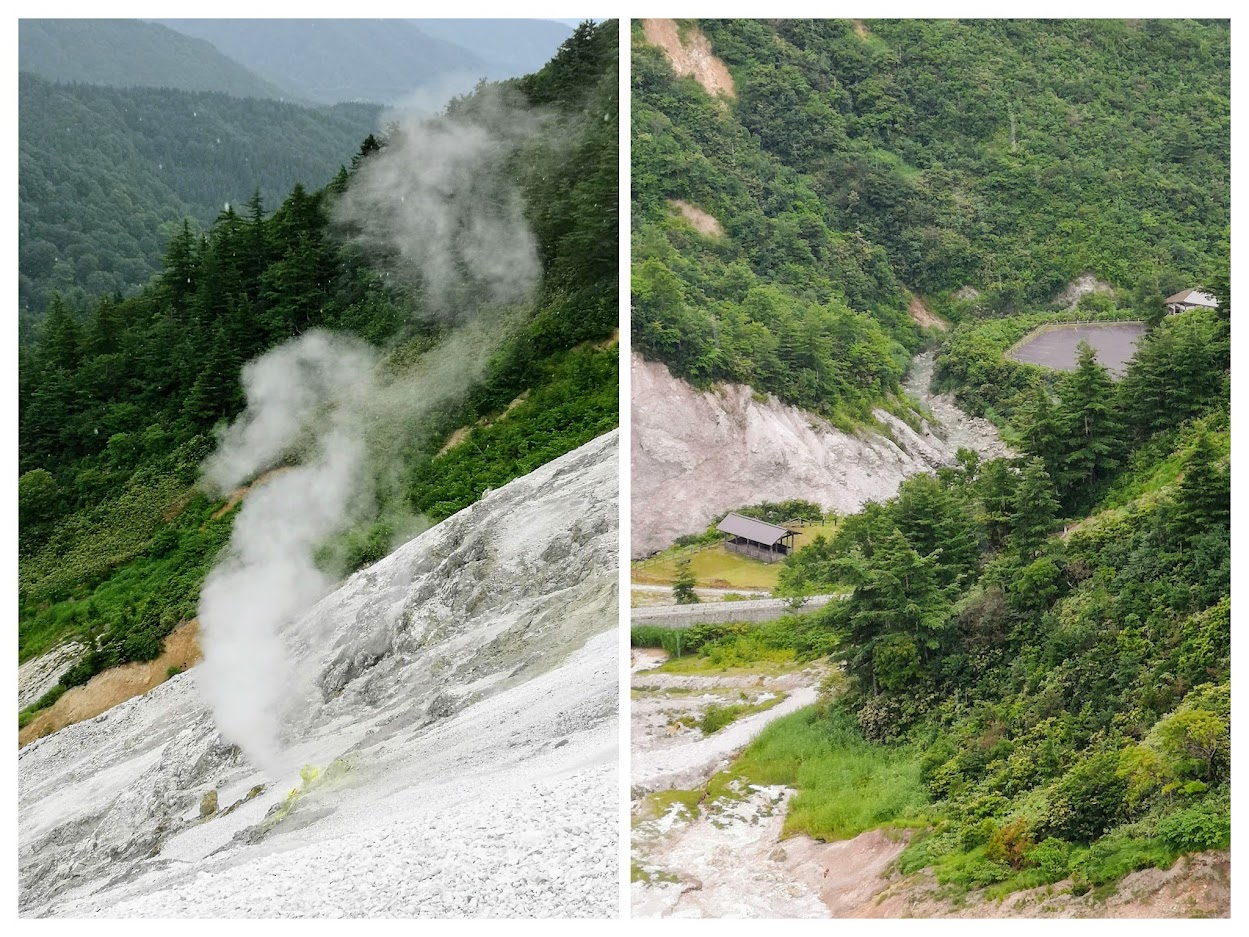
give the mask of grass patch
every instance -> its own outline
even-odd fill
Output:
[[[787,670],[796,662],[810,661],[831,654],[838,643],[838,633],[828,624],[820,609],[804,615],[789,615],[775,621],[760,624],[740,623],[713,623],[696,625],[687,629],[669,629],[652,626],[634,626],[631,630],[631,646],[663,648],[671,657],[657,670],[670,673],[726,672],[736,670],[756,670],[760,664],[781,665]]]
[[[755,785],[789,785],[797,790],[786,818],[783,835],[803,834],[826,841],[851,838],[862,832],[884,826],[911,827],[922,825],[927,798],[921,785],[920,752],[912,746],[885,746],[868,743],[860,733],[852,715],[839,703],[805,709],[772,722],[733,765],[733,770]]]
[[[698,724],[704,736],[710,735],[746,716],[766,711],[780,704],[788,695],[784,693],[778,693],[769,699],[754,703],[746,702],[723,705],[714,704],[706,708]]]
[[[646,560],[632,563],[632,580],[637,583],[660,585],[672,585],[677,575],[677,562],[683,558],[690,558],[690,570],[698,587],[772,592],[775,588],[781,564],[760,561],[727,550],[721,543],[693,552],[686,547],[672,547]],[[834,524],[807,526],[800,528],[794,543],[795,549],[805,546],[821,534],[828,536],[836,529]]]
[[[677,564],[682,555],[690,559],[690,572],[700,587],[771,591],[775,588],[779,564],[769,564],[727,551],[721,544],[690,553],[683,550],[633,565],[632,576],[634,582],[650,584],[671,585],[677,577]]]
[[[700,804],[707,795],[706,788],[696,788],[694,789],[673,789],[649,793],[643,798],[639,807],[639,814],[642,819],[659,819],[665,816],[677,805],[688,814],[691,820],[698,816]]]
[[[773,660],[756,660],[734,664],[721,663],[703,656],[686,656],[678,658],[673,658],[649,672],[675,674],[712,674],[726,676],[775,676],[797,669],[800,662],[795,661],[792,651],[775,651]]]

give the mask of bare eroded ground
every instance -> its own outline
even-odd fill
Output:
[[[673,199],[668,202],[701,234],[708,237],[720,237],[724,235],[724,229],[716,218],[691,203],[677,199]]]
[[[162,654],[150,662],[133,662],[99,673],[84,685],[69,689],[50,707],[39,712],[19,733],[19,747],[70,725],[92,718],[133,697],[145,694],[168,679],[169,667],[185,670],[197,663],[202,657],[198,643],[198,620],[194,619],[180,625],[166,637]]]
[[[912,319],[921,327],[933,327],[942,331],[947,330],[947,324],[939,317],[928,309],[921,298],[913,295],[908,308],[908,312]]]
[[[938,896],[938,885],[929,873],[923,872],[892,883],[856,916],[885,917],[1043,918],[1193,918],[1226,917],[1230,915],[1230,852],[1214,851],[1184,857],[1167,870],[1150,868],[1128,874],[1108,898],[1093,891],[1079,897],[1071,893],[1069,880],[1012,894],[1000,901],[974,896],[957,907]]]
[[[713,54],[708,39],[695,26],[686,29],[683,43],[678,25],[674,19],[645,19],[642,24],[646,41],[663,50],[677,76],[693,76],[713,98],[722,95],[731,99],[736,97],[733,79],[723,61]]]
[[[733,724],[710,736],[702,736],[696,722],[710,705],[784,692],[789,698],[813,696],[828,668],[777,667],[683,674],[655,670],[667,659],[662,651],[635,649],[632,656],[631,746],[633,751],[631,908],[635,917],[844,918],[962,917],[967,918],[1225,917],[1230,913],[1230,855],[1226,852],[1203,853],[1181,860],[1168,870],[1146,869],[1127,876],[1112,893],[1071,894],[1071,881],[1015,893],[1000,901],[976,892],[954,901],[926,870],[903,878],[894,869],[908,842],[907,833],[876,829],[842,842],[821,842],[802,835],[781,839],[792,788],[756,785],[719,773],[770,720],[791,709],[778,707]],[[723,741],[718,758],[696,757],[698,748]],[[664,776],[657,786],[653,768],[661,763],[670,769],[685,767],[683,773]]]

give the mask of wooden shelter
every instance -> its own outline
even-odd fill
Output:
[[[1217,299],[1209,293],[1196,289],[1188,289],[1168,297],[1164,301],[1170,314],[1175,314],[1194,308],[1216,308],[1218,304]]]
[[[793,549],[793,543],[796,533],[786,528],[731,512],[719,524],[717,529],[728,535],[724,545],[726,549],[767,562],[775,562],[787,556]]]

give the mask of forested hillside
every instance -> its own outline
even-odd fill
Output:
[[[195,487],[202,461],[215,445],[213,427],[241,410],[240,364],[314,326],[359,336],[377,348],[394,374],[436,358],[447,329],[445,310],[430,308],[419,285],[388,277],[331,223],[332,210],[362,166],[390,145],[386,136],[370,136],[338,155],[345,168],[323,189],[296,185],[271,214],[261,197],[222,211],[204,236],[184,225],[168,239],[159,276],[132,297],[99,296],[83,314],[54,296],[39,337],[20,358],[20,657],[24,660],[70,634],[87,641],[92,650],[38,706],[122,660],[154,659],[166,633],[195,613],[199,586],[228,535],[237,498],[222,505]],[[616,23],[581,27],[541,71],[506,84],[531,108],[542,108],[545,132],[518,149],[505,169],[518,184],[538,247],[542,276],[534,298],[498,313],[495,352],[469,392],[428,413],[402,444],[400,483],[379,496],[370,516],[325,550],[326,569],[339,575],[386,554],[407,523],[439,521],[504,483],[614,427],[617,422],[617,68]],[[471,112],[494,89],[485,88],[450,107]],[[467,444],[443,447],[455,429]]]
[[[731,72],[736,97],[711,98],[693,78],[676,79],[659,50],[637,43],[635,298],[638,348],[694,380],[742,379],[802,402],[786,379],[821,380],[826,373],[811,353],[822,316],[871,317],[886,335],[914,346],[920,334],[889,318],[910,290],[955,324],[939,341],[936,379],[970,411],[991,417],[1020,455],[986,461],[963,449],[957,466],[908,480],[894,499],[867,507],[786,559],[778,592],[795,596],[846,590],[848,599],[757,629],[705,625],[686,645],[724,662],[776,652],[844,661],[847,679],[820,705],[775,722],[734,768],[755,783],[794,785],[785,830],[835,840],[887,825],[911,830],[899,871],[933,870],[943,897],[992,899],[1065,880],[1075,895],[1112,885],[1129,872],[1230,845],[1230,372],[1228,23],[1056,21],[699,23]],[[1145,319],[1148,329],[1122,379],[1115,381],[1085,344],[1069,373],[1014,361],[1006,351],[1039,324],[1074,317]],[[768,251],[777,240],[795,252],[807,244],[860,244],[874,276],[820,254],[787,266]],[[1217,295],[1220,306],[1164,316],[1163,296],[1200,283]],[[698,236],[664,200],[682,199],[716,216],[725,233]],[[1059,304],[1057,293],[1084,273],[1107,281],[1110,291]],[[861,383],[836,398],[811,390],[815,409],[889,388]],[[759,350],[778,349],[778,373],[757,368]]]
[[[52,83],[25,73],[19,79],[19,313],[28,327],[43,310],[54,290],[76,306],[87,297],[130,292],[159,269],[163,246],[188,218],[197,231],[207,226],[227,204],[240,208],[257,190],[272,205],[297,182],[316,188],[328,182],[369,132],[378,128],[379,108],[369,104],[315,109],[274,100],[152,88],[126,89]]]
[[[1068,282],[1087,273],[1110,283],[1123,313],[1151,314],[1162,297],[1216,276],[1230,216],[1229,31],[1226,21],[710,21],[678,23],[677,40],[689,46],[704,36],[731,76],[732,89],[711,96],[694,77],[676,77],[668,57],[634,28],[634,336],[639,350],[693,381],[741,380],[813,410],[855,409],[894,391],[908,351],[919,344],[919,328],[905,316],[910,292],[947,318],[1049,309]],[[699,234],[675,199],[704,212],[717,223]]]
[[[100,85],[121,88],[139,87],[218,92],[238,97],[292,98],[292,92],[265,80],[205,41],[185,35],[155,23],[123,19],[21,19],[18,32],[18,70],[55,82]]]

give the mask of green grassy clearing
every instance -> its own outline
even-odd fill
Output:
[[[635,562],[632,566],[632,578],[635,583],[671,585],[677,574],[677,562],[684,557],[691,559],[690,570],[695,579],[697,587],[725,589],[760,590],[772,591],[776,586],[781,563],[767,563],[725,550],[724,545],[714,545],[691,553],[685,548],[673,548],[645,561]],[[795,539],[795,549],[807,545],[818,535],[830,535],[835,529],[835,524],[804,526]]]
[[[863,739],[850,713],[836,704],[805,709],[772,722],[733,765],[732,771],[756,785],[782,784],[796,788],[798,792],[790,803],[783,835],[805,834],[824,841],[852,838],[862,832],[884,826],[904,828],[922,826],[927,798],[921,785],[920,752],[912,746],[877,746]]]

